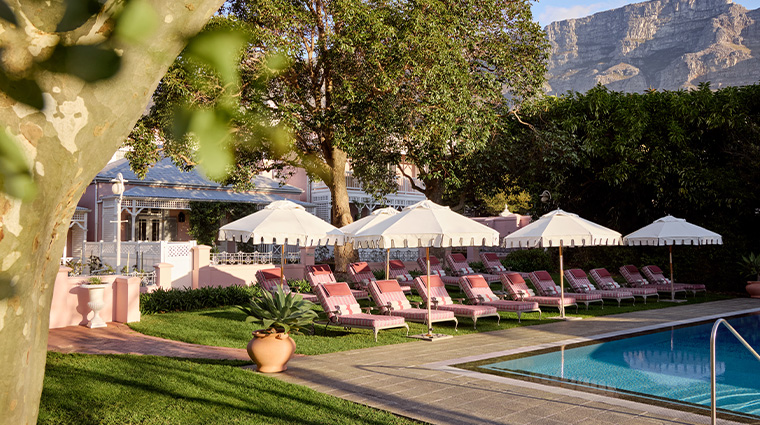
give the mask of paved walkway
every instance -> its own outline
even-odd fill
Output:
[[[559,345],[587,340],[592,337],[663,326],[667,323],[696,321],[707,316],[723,316],[749,310],[760,310],[760,301],[747,298],[736,299],[563,322],[552,322],[539,326],[523,327],[492,332],[459,336],[455,338],[431,343],[422,341],[314,356],[302,356],[291,359],[287,373],[269,375],[286,381],[311,387],[315,390],[426,422],[440,424],[562,424],[581,423],[587,425],[634,424],[709,424],[709,417],[571,390],[464,371],[450,365],[524,351],[530,347]],[[109,327],[91,330],[80,326],[50,330],[49,349],[63,352],[102,353],[121,353],[221,359],[248,359],[245,350],[194,345],[142,335],[121,324],[109,323]],[[731,422],[718,420],[722,424]]]
[[[132,354],[190,358],[250,360],[246,350],[222,347],[216,347],[192,344],[164,339],[145,335],[134,331],[124,324],[109,322],[107,327],[92,329],[82,326],[73,326],[50,330],[48,338],[48,350],[65,353],[106,354]]]

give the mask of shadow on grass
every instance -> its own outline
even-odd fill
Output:
[[[66,355],[51,353],[48,357],[45,381],[40,408],[39,424],[75,424],[132,423],[155,424],[258,423],[344,424],[361,423],[368,424],[409,423],[387,413],[364,407],[302,387],[233,367],[236,362],[222,361],[172,359],[148,356],[114,355],[97,356],[85,355]]]

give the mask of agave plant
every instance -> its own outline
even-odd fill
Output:
[[[246,321],[266,330],[270,333],[281,332],[299,334],[301,328],[311,325],[318,314],[312,310],[313,303],[307,301],[298,293],[286,293],[278,286],[277,291],[273,293],[264,290],[263,296],[259,298],[253,298],[248,306],[236,306],[247,315]]]
[[[738,264],[743,267],[747,273],[747,275],[752,275],[756,276],[758,281],[760,281],[760,255],[756,255],[753,253],[751,253],[747,256],[743,256],[741,262]]]

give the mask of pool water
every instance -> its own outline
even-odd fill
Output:
[[[521,357],[481,366],[487,370],[506,373],[510,376],[552,381],[568,382],[578,386],[633,394],[665,401],[673,401],[680,404],[710,406],[710,334],[714,321],[697,325],[674,328],[654,333],[587,345],[561,348],[557,351]],[[717,334],[716,359],[717,407],[722,410],[743,415],[760,416],[760,362],[722,325]],[[727,320],[755,350],[760,351],[760,315],[750,315]]]

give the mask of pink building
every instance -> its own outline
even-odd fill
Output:
[[[116,221],[121,221],[121,241],[189,241],[190,201],[246,203],[264,206],[276,200],[289,199],[300,203],[314,213],[315,205],[300,200],[303,189],[263,176],[257,176],[254,182],[255,190],[240,193],[207,179],[197,168],[184,173],[168,159],[163,159],[150,169],[144,179],[140,179],[132,172],[126,159],[119,159],[109,164],[97,175],[80,200],[67,237],[66,256],[81,258],[83,241],[97,241],[114,242],[116,238]],[[113,180],[121,173],[126,181],[119,209],[119,196],[114,194]]]

